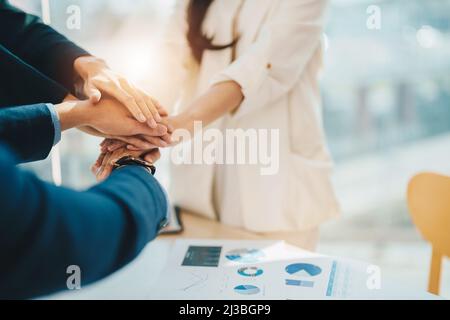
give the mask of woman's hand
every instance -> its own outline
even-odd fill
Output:
[[[105,153],[114,151],[120,148],[126,148],[133,151],[139,151],[148,150],[154,148],[163,148],[172,146],[174,143],[172,136],[175,127],[174,126],[175,122],[172,121],[171,118],[165,117],[158,126],[162,126],[168,130],[164,134],[156,136],[152,135],[141,134],[132,136],[102,136],[106,138],[100,145],[101,147],[101,151]],[[79,128],[83,131],[91,134],[96,135],[95,132],[93,133],[91,128]]]
[[[160,124],[167,128],[167,134],[162,135],[160,140],[165,142],[158,145],[154,143],[154,139],[149,135],[145,134],[123,135],[115,135],[114,138],[123,142],[120,146],[125,147],[125,143],[127,144],[126,148],[135,151],[150,149],[148,143],[160,147],[166,147],[182,142],[177,138],[178,134],[172,135],[177,130],[187,130],[192,138],[194,134],[194,125],[195,121],[202,121],[203,128],[227,112],[233,112],[238,108],[244,97],[238,84],[232,81],[228,81],[214,85],[205,94],[194,101],[193,104],[182,113],[178,115],[170,117],[165,116],[161,118]],[[180,138],[185,136],[180,134]]]
[[[155,128],[157,123],[161,121],[161,117],[167,116],[166,110],[154,99],[132,84],[122,76],[115,72],[109,69],[104,61],[95,57],[89,56],[83,56],[76,59],[74,63],[74,68],[76,72],[84,81],[83,90],[87,97],[95,104],[101,100],[103,93],[116,99],[124,105],[139,122],[143,123],[147,122],[151,128]]]

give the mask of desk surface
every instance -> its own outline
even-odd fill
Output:
[[[159,239],[166,239],[186,238],[209,239],[230,239],[253,240],[261,240],[265,237],[242,229],[226,226],[217,221],[204,218],[200,216],[188,213],[182,213],[181,216],[182,222],[185,228],[184,232],[180,234],[160,236]]]
[[[50,299],[145,299],[149,294],[149,287],[156,282],[158,276],[163,270],[170,252],[171,247],[176,239],[184,238],[205,239],[218,239],[263,240],[264,237],[244,230],[223,225],[216,221],[211,220],[195,215],[183,212],[181,217],[184,227],[183,233],[174,235],[167,235],[159,236],[157,240],[151,242],[137,259],[118,272],[105,279],[78,291],[68,292],[51,296]]]
[[[78,291],[66,292],[51,296],[50,299],[127,299],[145,299],[149,296],[152,285],[157,281],[158,277],[163,271],[174,241],[181,238],[202,239],[259,240],[267,240],[264,236],[245,231],[246,230],[225,226],[216,221],[212,221],[195,215],[184,213],[182,218],[185,229],[182,234],[161,236],[147,246],[139,257],[122,269],[109,277],[94,284]],[[396,297],[420,299],[431,299],[437,298],[425,292],[413,293],[403,288],[404,292],[396,293]]]

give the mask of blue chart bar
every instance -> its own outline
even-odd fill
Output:
[[[314,282],[313,281],[297,280],[290,279],[286,279],[286,285],[293,286],[309,287],[313,287],[314,286]]]
[[[255,263],[261,260],[264,256],[264,252],[258,249],[236,249],[238,250],[233,250],[227,253],[225,256],[227,259],[235,262],[244,263]]]
[[[332,268],[330,274],[327,290],[326,296],[331,296],[333,291],[334,283],[336,275],[337,262],[335,261],[333,261]]]

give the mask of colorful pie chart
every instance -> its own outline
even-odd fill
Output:
[[[239,269],[238,270],[238,274],[245,277],[255,277],[259,276],[263,274],[263,270],[257,267],[244,267]]]
[[[260,291],[260,290],[257,286],[251,285],[239,285],[234,288],[234,291],[239,294],[244,295],[254,295],[259,293]]]

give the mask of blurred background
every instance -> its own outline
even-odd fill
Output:
[[[322,82],[325,126],[330,147],[336,162],[334,180],[343,211],[342,218],[327,224],[323,229],[319,252],[361,259],[381,266],[383,275],[396,278],[410,287],[422,290],[426,288],[431,250],[429,245],[424,242],[412,224],[406,206],[406,189],[409,179],[420,171],[432,171],[450,175],[450,0],[391,0],[387,1],[363,0],[332,0],[323,39],[325,47],[325,66]],[[112,68],[125,74],[153,95],[158,97],[158,79],[166,76],[160,66],[162,37],[164,26],[172,12],[174,0],[15,0],[11,2],[28,11],[41,15],[43,7],[49,6],[49,15],[45,16],[52,26],[96,55],[106,59]],[[82,189],[96,182],[88,169],[97,156],[99,140],[73,131],[65,134],[60,145],[62,184]],[[371,5],[378,5],[381,10],[381,30],[369,30],[366,25],[367,9]],[[52,180],[50,159],[27,167],[45,179]],[[71,29],[66,23],[74,4],[81,9],[81,29]],[[450,261],[444,262],[441,294],[450,299]],[[165,185],[170,184],[167,159],[159,163],[159,177]]]

